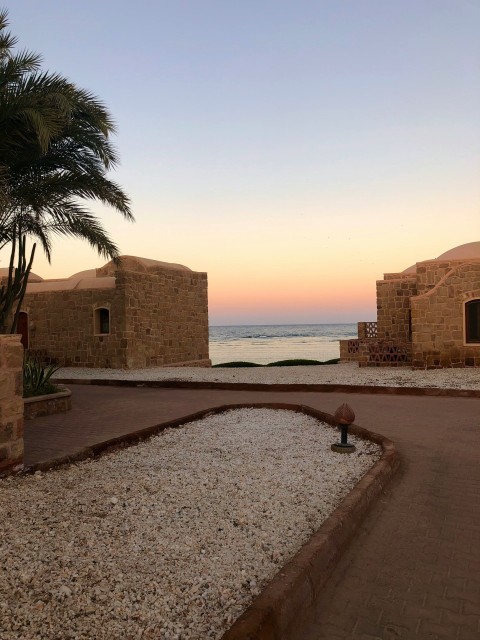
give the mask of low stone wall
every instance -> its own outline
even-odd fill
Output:
[[[364,358],[364,351],[362,351],[360,345],[367,343],[368,344],[373,344],[377,339],[377,323],[368,321],[369,322],[357,322],[357,328],[358,338],[352,339],[340,340],[340,362],[358,362]]]
[[[66,412],[71,410],[71,391],[65,388],[56,393],[28,398],[24,399],[24,419],[31,419],[43,416]]]
[[[340,362],[357,362],[359,357],[359,339],[348,339],[346,340],[340,340]]]
[[[399,343],[387,340],[361,340],[359,345],[358,360],[360,367],[404,366],[412,364],[411,343]]]
[[[0,335],[0,475],[18,470],[23,467],[23,411],[24,407],[23,396],[23,348],[19,335]]]

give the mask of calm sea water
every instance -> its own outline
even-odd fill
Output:
[[[315,359],[323,361],[339,357],[339,340],[357,337],[357,323],[347,324],[280,325],[211,326],[209,347],[212,364],[234,361],[248,361],[263,364],[281,360],[297,358]]]

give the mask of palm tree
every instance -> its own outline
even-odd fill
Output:
[[[118,248],[95,215],[82,203],[86,200],[97,200],[114,208],[128,220],[133,220],[129,199],[120,187],[107,177],[107,172],[118,163],[117,155],[109,139],[115,128],[107,109],[94,95],[77,87],[63,76],[40,71],[40,56],[28,52],[12,53],[16,40],[7,31],[7,13],[3,10],[0,14],[0,249],[10,244],[9,280],[0,288],[0,332],[6,332],[9,318],[12,332],[16,330],[16,323],[34,256],[36,244],[32,247],[30,257],[26,257],[26,236],[38,240],[50,261],[53,235],[68,235],[86,240],[104,257],[116,259],[119,254]]]

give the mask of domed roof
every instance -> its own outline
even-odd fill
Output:
[[[460,245],[445,252],[433,260],[431,261],[435,262],[441,260],[460,260],[480,259],[480,241],[476,241]],[[415,264],[401,272],[403,275],[415,274],[416,272],[417,265]]]
[[[139,271],[147,272],[149,271],[154,272],[156,268],[163,269],[168,269],[191,272],[191,269],[181,264],[165,262],[139,257],[138,256],[122,255],[120,258],[120,263],[124,268]],[[115,271],[117,267],[113,261],[111,261],[101,268],[102,270],[115,269]]]
[[[31,271],[28,278],[28,282],[32,283],[35,282],[42,282],[43,278],[40,276]],[[0,268],[0,279],[4,278],[8,278],[9,270],[8,268]]]
[[[438,256],[437,260],[453,260],[476,259],[480,259],[480,241],[463,244],[454,248]]]

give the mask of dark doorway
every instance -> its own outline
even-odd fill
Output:
[[[28,349],[29,345],[28,326],[28,314],[25,312],[20,312],[19,314],[17,326],[17,333],[21,335],[21,342],[25,349]]]
[[[465,304],[466,335],[466,343],[480,343],[480,300],[473,300]]]

